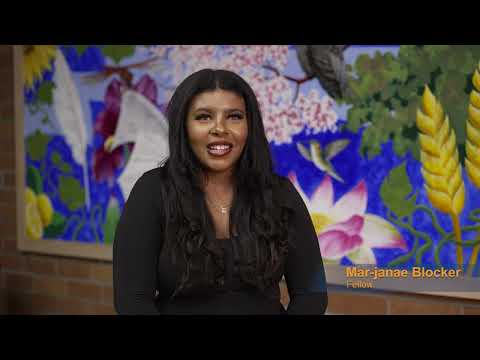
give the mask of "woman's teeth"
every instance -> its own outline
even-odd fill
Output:
[[[222,156],[227,154],[231,151],[232,147],[233,146],[227,145],[210,145],[212,146],[208,146],[208,151],[211,155]]]

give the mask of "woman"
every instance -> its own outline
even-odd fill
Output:
[[[145,173],[136,183],[127,201],[117,228],[113,249],[114,299],[116,310],[121,314],[324,314],[327,303],[325,275],[317,238],[309,213],[299,194],[288,180],[275,174],[259,108],[254,92],[242,78],[231,72],[220,70],[202,70],[188,77],[177,89],[168,106],[170,158],[162,166]],[[290,300],[287,311],[281,306],[279,284],[283,275],[286,279]]]

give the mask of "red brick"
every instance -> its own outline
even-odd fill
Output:
[[[102,287],[92,284],[69,281],[67,284],[67,296],[76,298],[81,299],[99,302],[101,301],[102,293]]]
[[[94,307],[95,315],[117,315],[117,314],[113,306],[111,305],[96,304]]]
[[[96,281],[107,284],[112,284],[113,280],[112,266],[111,262],[110,264],[99,263],[97,264],[92,264],[92,278]]]
[[[12,46],[3,45],[4,49],[3,49],[1,54],[0,55],[0,67],[2,68],[6,68],[11,70],[13,67],[13,54],[14,54]]]
[[[4,203],[14,205],[16,201],[16,193],[15,189],[10,189],[6,190],[0,189],[0,203]],[[1,144],[0,146],[0,153],[1,151]]]
[[[466,306],[463,310],[464,310],[464,315],[480,315],[480,307],[471,307]]]
[[[27,260],[27,271],[38,274],[53,275],[57,274],[57,260],[53,258],[50,258],[42,256],[36,256],[30,255]]]
[[[9,100],[4,102],[0,101],[0,121],[5,122],[13,122],[14,116],[15,116],[14,111],[14,106],[13,101]]]
[[[13,238],[17,236],[17,225],[15,221],[10,221],[12,220],[16,220],[10,218],[8,222],[7,223],[7,219],[3,219],[4,221],[0,220],[0,236],[6,238]]]
[[[387,303],[385,299],[380,296],[360,294],[345,292],[329,292],[328,297],[328,302],[327,313],[335,314],[362,315],[382,315],[387,313]]]
[[[460,309],[459,305],[453,303],[445,302],[439,302],[420,300],[408,298],[399,298],[391,297],[390,300],[390,314],[393,315],[456,315],[460,314]]]
[[[30,299],[31,303],[31,307],[30,310],[32,314],[37,315],[45,315],[58,314],[60,313],[58,307],[57,302],[57,298],[53,296],[38,294],[32,294]]]
[[[7,172],[5,173],[4,174],[4,178],[3,182],[5,187],[10,188],[14,188],[16,184],[15,183],[15,176],[14,172]]]
[[[11,273],[6,273],[5,283],[7,291],[28,292],[32,291],[32,278],[30,275]]]
[[[0,45],[0,59],[2,59],[4,61],[11,58],[13,53],[13,45]]]
[[[14,98],[15,94],[14,92],[12,71],[14,69],[4,69],[0,68],[0,79],[4,80],[11,79],[12,81],[7,81],[3,82],[0,86],[0,96],[3,96],[0,99],[0,103],[6,107],[8,104],[12,109],[12,113],[15,108]],[[10,117],[1,118],[0,121],[9,121]]]
[[[31,315],[31,294],[20,293],[14,292],[7,292],[7,310],[8,314],[17,315]]]
[[[1,117],[0,122],[10,122],[11,117],[14,113],[14,99],[13,88],[7,89],[6,90],[4,85],[3,83],[1,87],[0,85],[0,96],[2,96],[1,100],[2,107],[4,110],[2,118]],[[3,71],[1,71],[0,74],[0,79],[2,79],[2,75]]]
[[[2,79],[2,83],[0,87],[0,94],[2,101],[7,104],[11,104],[11,106],[14,106],[14,100],[13,77],[13,69],[11,66],[8,68],[0,68],[0,79]]]
[[[0,153],[4,153],[13,152],[15,151],[15,143],[13,138],[7,138],[9,137],[1,139],[0,140]],[[1,125],[1,121],[0,119],[0,123]]]
[[[102,298],[102,303],[105,304],[109,305],[113,305],[114,301],[113,294],[113,288],[111,287],[103,287]]]
[[[17,223],[16,222],[16,205],[15,203],[11,204],[6,204],[0,203],[0,224],[8,223],[13,224]],[[2,235],[3,233],[4,232],[0,232]]]
[[[20,271],[25,269],[25,262],[23,256],[15,254],[13,255],[6,255],[2,254],[1,256],[0,254],[0,267],[3,269]]]
[[[0,139],[2,139],[2,143],[8,142],[11,140],[12,145],[14,143],[15,131],[15,123],[12,121],[0,120]],[[12,153],[14,149],[12,148]],[[0,88],[2,87],[1,85]]]
[[[85,261],[67,259],[63,259],[59,261],[59,274],[65,277],[70,278],[89,279],[91,275],[91,265],[89,262]]]
[[[65,293],[65,281],[62,279],[51,277],[35,277],[33,281],[32,291],[35,293],[56,296],[63,296]]]
[[[15,157],[14,152],[3,152],[5,153],[0,153],[0,169],[10,169],[10,170],[14,169],[15,165]]]
[[[8,237],[6,236],[1,239],[1,248],[6,251],[11,252],[17,251],[18,247],[18,245],[14,235],[12,235]]]
[[[65,298],[61,298],[57,300],[57,307],[59,312],[65,315],[95,315],[95,304],[94,304],[76,299]]]
[[[0,287],[0,315],[7,315],[8,313],[7,296],[7,292],[5,289]],[[0,274],[0,278],[2,274]]]

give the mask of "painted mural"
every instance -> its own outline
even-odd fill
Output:
[[[205,68],[222,68],[237,72],[250,83],[258,97],[277,172],[290,178],[308,206],[325,262],[343,265],[365,264],[406,269],[416,266],[456,268],[461,265],[470,274],[479,275],[477,261],[480,244],[480,45],[426,45],[287,45],[258,46],[204,45],[84,45],[68,46],[33,45],[24,47],[24,125],[26,180],[25,201],[26,233],[34,241],[58,240],[110,246],[122,208],[136,179],[168,156],[168,125],[164,114],[166,105],[177,84],[192,72]]]

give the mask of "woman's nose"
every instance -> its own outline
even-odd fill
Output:
[[[219,134],[227,132],[226,125],[225,127],[225,122],[222,116],[218,116],[213,124],[213,128],[212,131],[213,131],[217,134]]]

